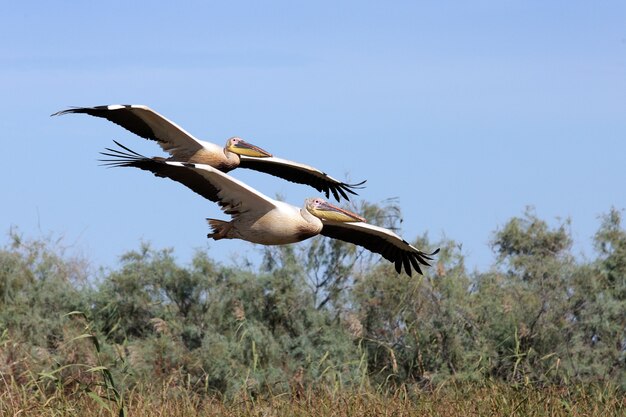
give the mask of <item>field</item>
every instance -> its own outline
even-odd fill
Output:
[[[591,386],[538,388],[526,387],[514,387],[498,383],[493,383],[478,387],[465,384],[458,386],[446,385],[427,391],[403,389],[392,393],[383,393],[373,389],[356,392],[330,392],[325,390],[257,399],[243,397],[235,401],[221,401],[219,397],[195,394],[183,388],[164,385],[158,390],[152,388],[131,390],[124,395],[124,411],[126,415],[147,416],[386,416],[621,416],[626,410],[626,398],[616,390],[609,387]],[[21,386],[16,383],[3,379],[0,394],[0,416],[111,416],[120,415],[120,407],[114,402],[107,401],[94,394],[81,390],[65,392],[60,388],[47,395],[38,390],[36,385]]]

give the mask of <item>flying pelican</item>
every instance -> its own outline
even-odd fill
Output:
[[[103,159],[104,165],[120,167],[134,167],[152,172],[155,176],[168,178],[184,185],[210,201],[218,203],[222,210],[231,217],[231,222],[214,219],[207,219],[211,232],[206,236],[215,240],[226,239],[239,239],[263,245],[278,245],[298,242],[320,234],[329,237],[356,244],[381,255],[395,265],[396,270],[399,274],[403,267],[408,275],[412,276],[412,268],[421,274],[420,265],[431,266],[428,262],[439,250],[429,253],[422,252],[390,230],[378,226],[367,224],[365,219],[356,214],[333,205],[320,198],[309,198],[305,200],[304,207],[300,208],[269,198],[251,187],[209,165],[186,162],[169,161],[163,158],[147,158],[116,142],[114,142],[126,151],[108,148],[101,154],[114,159]]]
[[[170,161],[187,162],[210,165],[223,172],[228,172],[238,167],[251,169],[267,173],[295,183],[306,184],[324,193],[328,197],[330,192],[338,202],[341,197],[349,201],[348,193],[356,195],[353,189],[358,189],[365,181],[354,184],[344,183],[311,166],[275,157],[266,151],[245,141],[237,136],[228,139],[224,148],[212,143],[197,139],[173,122],[145,105],[109,105],[108,106],[78,107],[60,111],[51,115],[55,116],[73,113],[82,113],[106,119],[141,137],[157,141],[163,150],[170,153]]]

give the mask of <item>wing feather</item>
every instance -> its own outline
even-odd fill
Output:
[[[422,272],[418,262],[417,261],[414,257],[409,257],[409,259],[414,269],[420,274],[422,274]]]
[[[397,273],[400,274],[402,269],[402,263],[400,258],[398,258],[395,262],[395,268]]]
[[[239,167],[251,169],[273,175],[284,179],[291,182],[308,185],[326,194],[327,199],[332,192],[334,198],[339,202],[342,197],[346,200],[349,200],[349,194],[356,195],[355,189],[359,189],[365,182],[350,184],[342,182],[311,166],[275,157],[256,158],[254,157],[241,156]]]
[[[86,114],[96,117],[104,118],[143,138],[157,141],[163,150],[178,158],[183,158],[188,155],[192,155],[204,146],[201,142],[175,123],[148,107],[143,105],[110,105],[106,106],[84,107],[76,107],[54,113],[52,116],[62,115],[72,113]]]
[[[427,253],[423,252],[411,245],[399,236],[390,230],[370,224],[359,222],[350,223],[323,221],[322,235],[355,244],[363,247],[375,253],[381,254],[384,258],[393,263],[397,272],[401,273],[403,266],[406,273],[411,276],[413,270],[422,275],[420,265],[429,266],[428,260],[432,260],[432,256],[439,252],[439,248],[431,253]]]
[[[107,152],[100,153],[110,159],[101,159],[105,166],[122,167],[134,167],[151,172],[156,176],[170,179],[184,185],[210,201],[218,203],[225,213],[234,216],[242,212],[252,210],[260,213],[272,210],[277,207],[275,201],[234,178],[208,165],[169,161],[162,158],[150,158],[140,155],[117,142],[114,142],[125,150],[106,148]]]

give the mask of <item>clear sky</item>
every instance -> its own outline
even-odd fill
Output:
[[[106,121],[81,114],[50,118],[50,113],[70,107],[121,103],[149,105],[199,138],[221,144],[236,134],[281,157],[313,165],[340,179],[369,180],[360,197],[375,203],[397,196],[403,212],[402,235],[409,241],[427,231],[433,242],[445,236],[461,243],[470,268],[488,269],[495,259],[488,245],[494,230],[532,204],[540,217],[556,225],[559,218],[571,218],[576,253],[593,256],[591,240],[600,223],[598,217],[613,207],[626,208],[626,3],[622,1],[431,1],[370,2],[362,1],[301,2],[285,1],[187,2],[130,1],[84,2],[6,2],[0,14],[0,137],[3,160],[1,167],[0,243],[7,242],[9,228],[16,227],[27,237],[60,236],[71,250],[92,259],[95,265],[115,266],[119,255],[146,240],[158,248],[172,247],[183,264],[197,248],[207,250],[213,259],[226,263],[260,253],[256,246],[243,242],[207,242],[205,217],[225,218],[214,205],[175,183],[132,169],[106,169],[97,165],[98,153],[115,139],[147,155],[162,155],[160,148]],[[305,197],[318,195],[314,190],[250,171],[238,170],[232,174],[271,196],[279,195],[299,207]]]

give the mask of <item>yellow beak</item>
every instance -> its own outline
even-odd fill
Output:
[[[235,143],[228,146],[227,149],[232,152],[241,155],[249,156],[254,157],[272,157],[272,154],[256,146],[242,140]]]
[[[366,219],[354,213],[336,206],[325,201],[312,201],[307,207],[310,213],[323,220],[342,222],[366,222]]]

